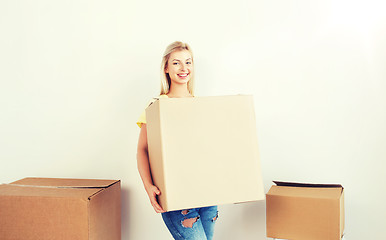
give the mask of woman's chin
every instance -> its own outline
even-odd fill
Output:
[[[171,81],[174,83],[179,84],[187,84],[188,83],[190,79],[179,79],[175,81]]]

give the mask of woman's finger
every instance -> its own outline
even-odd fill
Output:
[[[158,203],[155,197],[154,195],[154,197],[151,202],[152,202],[152,204],[154,208],[157,212],[164,212],[162,208]]]
[[[151,202],[153,206],[153,208],[157,211],[155,212],[162,213],[160,212],[165,212],[159,204],[157,200],[155,195],[154,195],[151,200]]]

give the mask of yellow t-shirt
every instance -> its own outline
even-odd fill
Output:
[[[140,116],[138,120],[137,119],[137,124],[141,129],[142,125],[142,124],[146,124],[146,112],[144,109]],[[156,101],[157,98],[156,97],[155,99],[154,97],[147,105],[148,106],[155,101]],[[168,98],[169,97],[165,94],[161,95],[158,98],[164,98]]]

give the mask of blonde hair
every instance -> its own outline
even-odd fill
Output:
[[[167,94],[169,91],[171,83],[171,80],[168,73],[165,72],[171,53],[175,51],[188,50],[192,58],[192,64],[193,62],[193,54],[190,46],[186,43],[180,42],[181,41],[176,41],[167,46],[167,47],[163,55],[162,61],[161,64],[161,88],[160,95]],[[188,90],[190,94],[194,95],[194,74],[192,71],[190,79],[188,83]]]

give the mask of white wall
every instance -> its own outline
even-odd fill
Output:
[[[197,95],[253,94],[255,99],[259,142],[265,187],[267,192],[273,180],[280,180],[343,184],[346,192],[346,240],[382,238],[386,233],[384,226],[386,214],[384,186],[386,161],[386,18],[384,1],[335,1],[331,0],[317,1],[192,1],[103,1],[1,0],[0,5],[0,182],[6,183],[28,176],[121,179],[123,184],[123,240],[171,239],[160,217],[153,212],[145,194],[136,169],[136,147],[139,130],[135,122],[148,100],[158,93],[161,54],[166,46],[174,40],[188,41],[194,49],[197,80]],[[265,239],[265,202],[221,206],[215,239]]]

